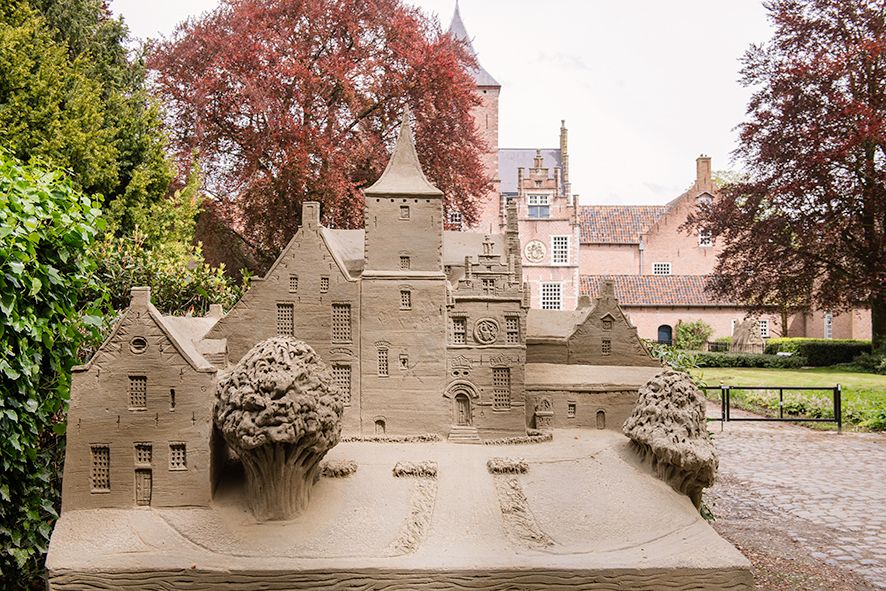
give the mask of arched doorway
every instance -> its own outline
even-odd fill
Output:
[[[605,411],[601,409],[596,412],[596,427],[599,431],[605,429],[606,425],[606,420]]]
[[[660,325],[658,328],[658,343],[670,345],[672,344],[672,327],[668,325]]]
[[[460,426],[468,426],[472,425],[472,412],[470,399],[468,395],[463,392],[456,394],[454,399],[455,403],[455,408],[456,424]]]
[[[375,435],[385,435],[386,429],[386,424],[384,419],[376,419],[375,422]]]

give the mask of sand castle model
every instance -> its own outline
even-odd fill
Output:
[[[50,589],[136,588],[175,581],[195,589],[266,589],[423,588],[440,581],[486,589],[524,588],[689,589],[750,589],[749,563],[702,521],[694,507],[716,470],[716,456],[705,434],[703,401],[692,385],[661,371],[622,312],[608,283],[594,302],[582,300],[575,311],[529,310],[515,208],[508,209],[504,236],[443,231],[442,194],[423,176],[407,116],[384,175],[367,190],[363,231],[323,228],[318,203],[304,203],[301,227],[263,279],[257,279],[227,316],[215,306],[205,318],[163,316],[151,303],[148,288],[133,288],[131,305],[89,364],[74,369],[63,490],[63,513],[54,533],[47,565]],[[660,427],[653,424],[662,413],[674,419]],[[675,400],[681,412],[662,411]],[[276,528],[261,527],[266,520],[280,520]]]

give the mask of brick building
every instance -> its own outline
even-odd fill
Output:
[[[748,315],[739,303],[715,299],[704,291],[706,279],[714,270],[719,249],[709,234],[690,235],[680,229],[690,211],[700,202],[716,198],[718,192],[712,178],[711,159],[703,155],[696,160],[696,177],[688,190],[665,205],[580,205],[569,181],[568,131],[561,121],[559,147],[534,149],[500,148],[498,139],[500,86],[481,65],[474,74],[482,104],[475,112],[477,124],[490,149],[485,160],[488,174],[498,189],[485,197],[478,229],[489,232],[498,232],[506,225],[505,212],[509,202],[517,205],[522,262],[532,308],[573,310],[582,295],[597,296],[602,281],[612,281],[619,301],[643,338],[670,343],[677,323],[702,319],[714,328],[714,337],[731,336],[734,326]],[[839,315],[821,311],[791,316],[785,331],[778,314],[759,316],[759,327],[763,337],[788,335],[830,338],[871,338],[870,310],[860,309]],[[464,41],[476,56],[457,7],[449,31]]]

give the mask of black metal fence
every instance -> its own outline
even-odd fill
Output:
[[[842,393],[841,384],[830,387],[778,386],[731,386],[723,385],[702,387],[706,392],[719,391],[721,404],[721,412],[719,417],[707,417],[707,421],[720,421],[721,425],[731,421],[803,422],[836,423],[838,432],[842,432]],[[831,392],[833,404],[833,418],[797,416],[793,415],[785,416],[785,392],[797,392],[795,391],[812,392]],[[733,392],[738,391],[762,391],[774,393],[777,389],[778,397],[777,416],[732,416],[732,410]]]

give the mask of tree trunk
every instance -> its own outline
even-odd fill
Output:
[[[880,294],[872,299],[871,304],[872,342],[874,352],[886,353],[886,295]]]
[[[246,472],[248,501],[255,517],[260,521],[286,520],[294,518],[307,507],[312,489],[319,477],[319,462],[325,454],[317,454],[308,449],[301,449],[289,444],[276,444],[242,451],[240,455]]]

